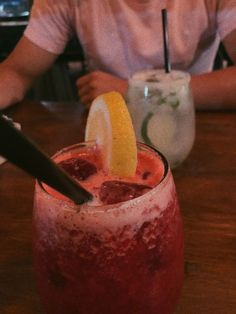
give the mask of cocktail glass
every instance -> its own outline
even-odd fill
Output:
[[[59,198],[47,190],[40,182],[36,182],[33,223],[34,235],[33,247],[37,281],[42,302],[47,314],[114,314],[118,313],[127,314],[133,313],[138,314],[151,313],[169,314],[174,312],[180,294],[183,278],[183,234],[181,217],[174,183],[170,169],[164,157],[154,149],[142,144],[138,144],[138,151],[144,155],[149,154],[153,160],[157,160],[162,170],[162,176],[155,186],[139,197],[125,201],[107,205],[99,204],[86,204],[78,206],[67,200]],[[64,149],[56,154],[53,158],[57,163],[72,157],[83,156],[93,162],[93,158],[97,159],[98,154],[94,153],[94,143],[81,143]],[[156,169],[152,168],[145,172],[139,174],[144,180],[155,173]],[[140,164],[147,159],[139,159]],[[97,193],[99,186],[93,189]]]
[[[135,73],[129,81],[129,87],[127,95],[127,103],[133,122],[136,134],[138,140],[153,146],[162,152],[166,157],[172,169],[183,162],[190,152],[194,142],[195,136],[195,112],[192,95],[189,84],[190,80],[190,74],[180,71],[173,71],[166,73],[162,70],[148,70]]]

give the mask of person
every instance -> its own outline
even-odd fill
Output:
[[[215,109],[216,108],[236,108],[236,65],[216,71],[212,71],[214,59],[220,42],[223,43],[232,61],[236,63],[236,5],[235,0],[103,0],[34,0],[28,25],[22,38],[8,58],[0,66],[0,108],[4,108],[21,100],[32,85],[36,78],[49,69],[63,51],[69,39],[74,33],[78,37],[83,48],[87,61],[89,72],[77,80],[76,84],[81,102],[86,105],[90,104],[93,99],[100,94],[108,91],[115,90],[125,95],[128,87],[128,79],[134,72],[145,69],[164,67],[161,13],[161,9],[165,7],[168,13],[168,24],[171,68],[187,71],[191,74],[191,84],[194,100],[197,108]]]

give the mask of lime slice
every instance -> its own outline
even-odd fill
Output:
[[[125,102],[122,96],[117,92],[111,92],[101,95],[94,100],[90,108],[85,131],[85,141],[95,140],[102,152],[103,162],[105,168],[109,174],[125,177],[130,177],[135,174],[137,165],[137,150],[136,139],[131,118]]]
[[[166,147],[167,147],[172,144],[171,143],[175,133],[176,125],[173,115],[164,112],[155,114],[151,112],[146,115],[146,116],[143,121],[142,127],[141,130],[142,137],[145,142],[146,143],[157,148],[162,151],[166,151]]]

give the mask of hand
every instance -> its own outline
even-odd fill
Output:
[[[124,79],[119,78],[104,72],[98,71],[94,71],[79,78],[76,82],[78,93],[80,100],[84,105],[89,106],[94,99],[101,94],[106,92],[115,91],[120,92],[124,97],[126,93],[128,88],[128,81]]]

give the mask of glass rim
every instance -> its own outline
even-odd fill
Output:
[[[158,74],[162,75],[163,74],[172,78],[174,79],[172,81],[173,85],[184,85],[189,84],[191,77],[191,75],[187,72],[179,70],[173,70],[169,73],[167,73],[162,69],[146,69],[148,70],[144,70],[136,72],[128,79],[129,85],[135,85],[139,86],[148,85],[151,87],[162,87],[170,85],[170,80],[160,81],[147,81],[143,78],[141,78],[145,75],[151,75]]]
[[[146,196],[153,192],[153,190],[160,189],[162,185],[167,177],[170,171],[170,166],[165,156],[158,150],[152,146],[141,142],[137,142],[137,146],[145,149],[149,149],[159,156],[164,168],[163,175],[160,181],[150,190],[138,197],[125,201],[119,202],[112,204],[108,204],[90,205],[89,202],[79,205],[68,199],[61,199],[54,196],[47,191],[43,186],[43,182],[36,179],[36,184],[39,189],[48,200],[52,200],[59,204],[70,211],[72,210],[78,212],[89,212],[94,213],[103,212],[111,210],[115,210],[119,208],[123,209],[122,208],[128,206],[125,204],[131,204],[132,206],[139,202],[141,198]],[[88,141],[86,142],[81,142],[67,146],[59,150],[54,154],[50,157],[53,159],[58,156],[71,150],[81,147],[85,147],[89,145],[92,147],[95,145],[95,141]]]

